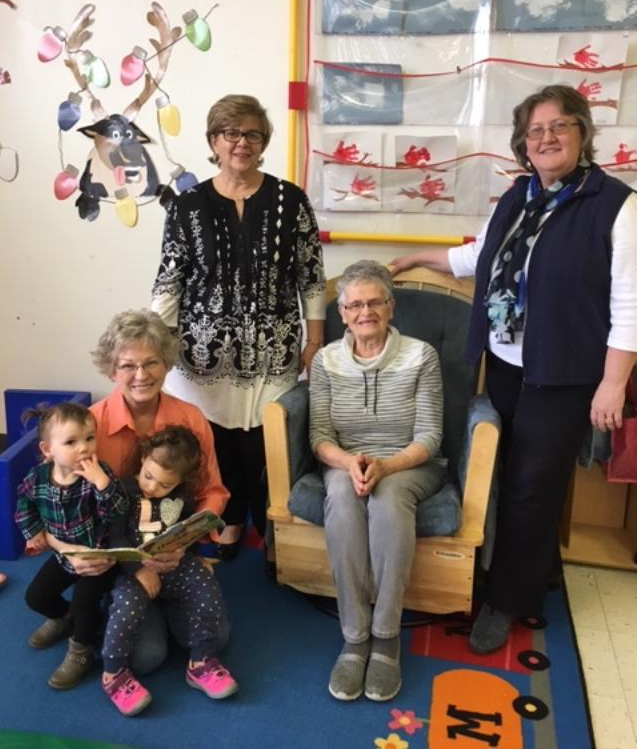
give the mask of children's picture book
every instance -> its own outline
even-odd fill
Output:
[[[138,561],[151,558],[157,554],[174,551],[180,548],[188,546],[208,534],[214,529],[221,530],[225,527],[224,521],[210,510],[203,510],[171,526],[165,531],[136,548],[90,549],[64,552],[65,556],[74,556],[84,559],[107,558],[123,562]]]

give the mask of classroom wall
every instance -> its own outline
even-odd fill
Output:
[[[13,83],[0,86],[0,143],[19,151],[20,173],[13,183],[0,182],[0,388],[82,389],[92,391],[95,399],[110,391],[110,383],[94,371],[89,354],[112,315],[124,309],[147,306],[158,260],[164,212],[157,202],[141,208],[137,228],[127,228],[117,218],[111,205],[102,205],[101,216],[93,223],[78,219],[73,197],[61,203],[52,195],[55,176],[69,161],[82,170],[91,142],[74,130],[63,136],[60,152],[56,119],[58,106],[77,85],[60,58],[43,65],[35,53],[45,25],[68,27],[83,4],[78,0],[16,0],[16,11],[0,2],[0,67],[10,71]],[[212,48],[204,54],[184,39],[175,46],[163,86],[182,114],[182,132],[169,143],[171,155],[202,179],[213,174],[204,133],[207,109],[216,99],[228,93],[254,93],[269,110],[276,131],[265,157],[265,171],[286,176],[289,0],[223,0],[209,18],[213,39]],[[121,112],[139,91],[139,84],[124,89],[119,80],[119,62],[137,43],[149,50],[148,37],[155,34],[144,18],[151,2],[111,0],[95,4],[93,38],[86,46],[105,59],[112,75],[112,86],[103,90],[102,103],[109,112]],[[337,275],[347,264],[365,255],[383,262],[408,250],[380,245],[326,245],[325,249],[327,276]],[[135,122],[152,137],[157,138],[156,113],[153,96]],[[173,25],[181,25],[181,14],[190,8],[189,0],[162,0]],[[162,178],[166,181],[170,168],[158,143],[149,149]],[[470,233],[480,227],[481,219],[474,217],[456,230],[450,218],[449,233]],[[374,217],[365,214],[363,230],[374,231]],[[0,174],[5,173],[7,152],[0,153]],[[194,6],[202,16],[214,3]],[[91,122],[86,111],[80,126]],[[6,423],[0,414],[0,433]]]

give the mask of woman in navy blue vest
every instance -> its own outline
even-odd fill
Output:
[[[593,163],[595,130],[587,100],[571,86],[551,85],[530,96],[515,108],[511,148],[519,164],[527,171],[502,197],[475,241],[449,250],[429,249],[392,261],[392,273],[418,265],[476,278],[476,287],[466,356],[475,363],[486,348],[488,392],[503,421],[497,529],[493,559],[487,578],[482,607],[471,631],[470,646],[476,653],[487,654],[506,644],[513,616],[539,616],[551,576],[559,563],[558,524],[578,450],[590,425],[604,431],[621,427],[626,382],[637,358],[637,194]]]

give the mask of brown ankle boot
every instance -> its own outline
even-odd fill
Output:
[[[71,612],[69,611],[63,617],[55,619],[46,619],[44,623],[30,636],[28,641],[30,646],[37,649],[42,649],[47,648],[69,634],[71,625]]]
[[[93,645],[84,645],[77,642],[71,637],[69,640],[69,645],[67,653],[62,663],[49,678],[48,683],[53,688],[62,690],[71,688],[77,685],[82,678],[86,675],[93,665]]]

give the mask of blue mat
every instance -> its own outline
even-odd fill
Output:
[[[3,674],[0,704],[0,730],[35,732],[124,745],[138,749],[270,749],[390,749],[498,746],[504,749],[585,749],[592,747],[586,701],[566,600],[561,590],[549,594],[546,622],[526,622],[517,626],[507,651],[488,661],[473,661],[467,649],[467,622],[437,621],[434,625],[403,630],[403,689],[395,701],[375,704],[363,698],[352,703],[339,703],[326,690],[331,666],[342,645],[338,622],[318,609],[309,599],[264,577],[262,552],[246,547],[236,560],[216,566],[233,620],[232,640],[222,658],[240,684],[238,695],[216,703],[186,685],[184,678],[187,656],[175,647],[165,667],[143,680],[153,695],[153,704],[140,716],[125,719],[112,707],[100,688],[98,666],[80,686],[66,693],[50,689],[45,681],[64,656],[64,643],[42,652],[29,648],[27,638],[42,620],[23,603],[23,592],[42,559],[25,558],[1,566],[11,579],[0,593],[0,660]],[[0,731],[0,747],[10,747]]]

